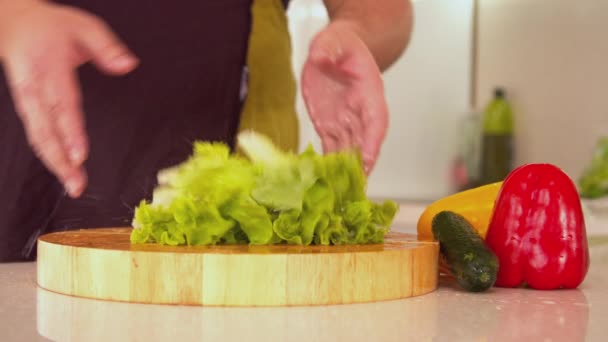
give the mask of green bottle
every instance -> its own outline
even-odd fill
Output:
[[[482,185],[504,180],[512,169],[513,159],[513,116],[511,108],[505,97],[505,91],[501,88],[496,88],[494,94],[494,98],[488,105],[483,113],[482,144],[482,148],[480,164],[480,182]]]

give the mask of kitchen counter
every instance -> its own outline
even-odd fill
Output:
[[[192,307],[132,304],[76,298],[49,292],[36,286],[36,263],[0,264],[0,341],[188,341],[405,341],[470,341],[474,340],[507,341],[518,339],[534,341],[605,341],[608,321],[608,236],[591,236],[591,267],[586,279],[578,290],[545,291],[493,288],[486,293],[465,293],[450,279],[441,279],[439,288],[430,294],[402,300],[363,304],[316,307],[267,308],[240,308]],[[410,232],[415,225],[401,216],[394,230]]]

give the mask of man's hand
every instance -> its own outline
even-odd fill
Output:
[[[0,1],[3,22],[0,26],[0,58],[4,66],[17,112],[24,125],[28,141],[37,155],[49,170],[57,176],[72,197],[79,197],[86,185],[86,174],[82,166],[88,155],[88,142],[81,106],[80,90],[77,81],[76,67],[91,61],[103,72],[113,75],[122,75],[134,69],[138,62],[136,58],[99,18],[75,8],[61,6],[38,0],[24,0],[19,6]],[[10,17],[6,10],[11,10]]]
[[[324,153],[353,148],[361,150],[366,173],[370,173],[378,157],[388,124],[388,112],[380,70],[371,52],[349,23],[338,20],[332,22],[315,37],[310,46],[309,57],[304,67],[302,77],[302,92],[312,122],[321,139]]]

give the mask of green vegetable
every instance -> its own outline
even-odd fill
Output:
[[[359,154],[353,151],[320,155],[310,147],[300,154],[291,154],[280,151],[266,136],[247,132],[239,135],[238,144],[247,157],[231,154],[227,146],[219,143],[195,142],[192,157],[179,165],[158,173],[159,186],[155,189],[151,203],[143,200],[135,210],[131,243],[156,243],[170,245],[255,244],[262,245],[283,243],[301,245],[359,244],[383,242],[398,208],[395,202],[374,203],[365,196],[366,179]]]
[[[448,211],[441,211],[432,219],[432,229],[435,239],[440,242],[440,252],[444,256],[452,274],[460,286],[466,290],[472,292],[481,292],[486,290],[493,286],[497,278],[499,264],[497,256],[487,247],[479,234],[463,216],[454,212]]]
[[[580,196],[586,198],[599,198],[608,195],[608,136],[600,139],[596,145],[593,157],[589,166],[585,169],[578,182],[579,188]]]

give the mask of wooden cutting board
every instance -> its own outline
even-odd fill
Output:
[[[416,236],[393,232],[389,233],[384,244],[345,246],[260,246],[236,245],[189,247],[185,246],[131,245],[129,239],[131,228],[107,228],[52,233],[40,237],[38,243],[37,278],[39,286],[48,290],[69,295],[106,300],[142,303],[220,306],[280,306],[344,304],[398,299],[421,295],[435,290],[437,286],[439,245],[435,242],[417,241]]]

